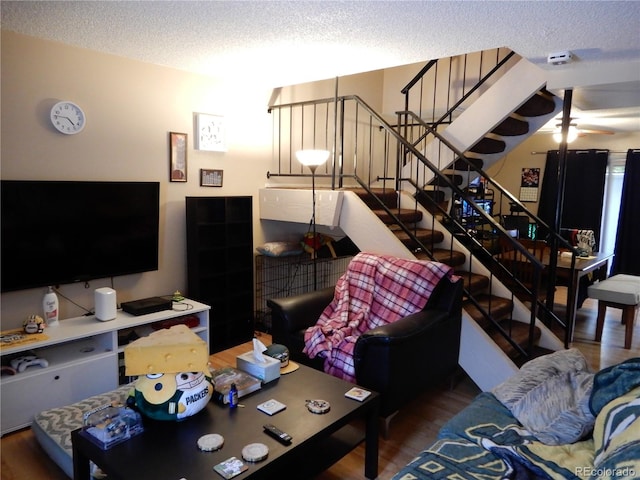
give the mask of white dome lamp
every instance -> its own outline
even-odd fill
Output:
[[[315,174],[317,167],[323,165],[328,159],[330,155],[330,152],[326,150],[310,149],[312,150],[301,150],[296,152],[296,157],[301,164],[308,167],[312,173],[312,215],[311,220],[313,237],[312,244],[315,249],[316,235],[316,205],[315,182]],[[317,255],[314,249],[313,260],[313,273],[314,291],[317,290],[316,259]]]

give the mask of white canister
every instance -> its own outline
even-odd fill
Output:
[[[106,287],[96,289],[94,293],[95,309],[95,314],[97,320],[104,321],[112,320],[116,318],[117,310],[116,292],[113,288]]]

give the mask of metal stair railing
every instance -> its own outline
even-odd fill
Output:
[[[480,95],[479,90],[491,80],[498,78],[498,74],[508,69],[510,60],[516,57],[515,52],[505,48],[496,48],[492,59],[490,51],[483,51],[433,60],[428,62],[401,91],[404,96],[404,111],[415,111],[423,121],[436,128],[440,125],[450,123],[454,120],[456,112],[463,108],[465,104],[473,102],[475,98],[474,94]],[[417,89],[418,100],[412,101],[412,93]],[[419,144],[422,139],[418,137],[413,140],[415,145]]]
[[[346,96],[271,106],[268,111],[274,114],[274,155],[277,165],[275,171],[266,173],[268,178],[287,177],[312,177],[303,171],[303,167],[293,160],[295,151],[306,148],[322,148],[332,151],[330,161],[316,172],[316,181],[328,183],[332,189],[358,185],[375,197],[374,188],[401,190],[408,182],[416,193],[424,190],[415,180],[428,176],[437,180],[437,189],[446,189],[449,194],[459,199],[464,199],[491,230],[513,242],[513,247],[529,260],[539,278],[543,267],[529,251],[511,238],[501,224],[481,209],[469,194],[469,188],[459,188],[442,170],[452,163],[444,163],[438,155],[437,166],[422,150],[431,134],[440,143],[439,147],[466,165],[467,178],[481,176],[484,184],[495,188],[499,193],[498,203],[502,212],[504,203],[512,205],[533,222],[533,227],[545,224],[528,210],[517,198],[497,184],[460,152],[455,152],[437,132],[438,126],[453,119],[455,111],[481,93],[480,88],[507,68],[509,62],[514,56],[513,52],[497,49],[494,62],[483,62],[484,52],[459,57],[456,61],[464,64],[461,80],[451,75],[454,59],[449,59],[446,100],[442,107],[434,101],[431,108],[432,116],[430,121],[406,108],[398,117],[397,126],[390,125],[358,96]],[[455,236],[472,247],[470,262],[489,259],[494,255],[451,210],[446,211],[435,202],[429,209],[438,213]],[[538,300],[536,291],[531,291],[515,277],[512,282],[531,296],[530,332],[534,331],[534,324],[539,308],[546,322],[555,322],[565,329],[565,346],[567,342],[567,326],[553,312]],[[438,70],[439,61],[430,61],[403,91],[406,105],[410,105],[409,94],[415,85],[421,84],[419,99],[419,112],[423,111],[424,75],[428,72]],[[422,244],[415,234],[417,226],[405,226],[396,214],[378,198],[379,205],[421,249],[428,253],[434,248]],[[467,63],[471,64],[479,54],[480,60],[478,82],[467,88]],[[417,158],[415,178],[403,178],[402,170],[409,158]],[[491,276],[497,275],[503,279],[512,274],[501,265],[492,265]],[[573,250],[564,239],[550,229],[552,243]],[[473,297],[472,292],[467,292],[469,298],[499,330],[500,327]],[[483,75],[481,70],[489,68],[489,72]],[[503,335],[511,342],[506,331]],[[571,264],[575,267],[575,256]],[[449,248],[453,250],[453,240]]]
[[[421,165],[429,169],[440,182],[460,196],[465,193],[434,165],[413,145],[360,98],[356,96],[346,96],[335,99],[327,99],[271,107],[272,112],[282,108],[287,119],[301,114],[291,114],[291,109],[300,109],[328,102],[336,102],[339,107],[334,109],[340,116],[338,123],[340,130],[334,151],[329,163],[324,168],[324,173],[316,174],[316,180],[330,180],[333,189],[337,184],[341,187],[346,183],[363,188],[377,199],[377,203],[393,218],[396,223],[428,257],[433,258],[433,245],[424,245],[415,234],[415,227],[405,225],[397,214],[401,210],[398,203],[397,210],[388,208],[381,199],[376,197],[374,188],[380,186],[384,189],[400,190],[402,183],[411,181],[410,179],[400,178],[399,172],[402,167],[398,161],[407,152],[419,159]],[[290,141],[288,149],[276,148],[278,171],[267,173],[268,178],[287,177],[309,177],[303,172],[301,167],[295,167],[292,158],[296,148],[290,145],[310,145],[310,148],[318,148],[318,138],[327,136],[314,134],[300,130],[299,137]],[[525,355],[529,354],[510,338],[508,331],[492,318],[489,312],[474,297],[473,292],[467,290],[466,295],[516,350]],[[473,241],[473,237],[469,235],[457,219],[451,216],[449,212],[440,209],[440,213],[451,222],[458,225],[458,229]],[[328,107],[314,109],[323,112],[331,109]],[[382,161],[373,162],[377,155],[382,156]],[[454,250],[454,242],[450,241],[448,249]],[[318,119],[314,125],[325,123],[322,119]],[[531,329],[536,316],[532,315],[531,322]],[[291,172],[295,168],[299,168],[299,173]],[[436,229],[434,221],[432,229]],[[316,141],[309,141],[310,137]]]
[[[456,160],[465,162],[469,176],[473,175],[480,178],[484,191],[491,190],[499,194],[498,204],[508,203],[527,219],[532,230],[542,227],[549,234],[545,241],[551,245],[550,258],[553,268],[553,260],[557,258],[559,248],[573,253],[569,278],[572,282],[576,258],[579,252],[551,227],[533,213],[517,198],[458,150],[430,125],[422,121],[414,112],[402,111],[397,113],[399,121],[409,119],[413,129],[420,127],[423,131],[418,135],[424,138],[431,134],[440,144],[438,150],[445,148],[454,153]],[[536,279],[541,278],[545,265],[515,238],[511,236],[505,227],[476,203],[476,197],[471,195],[468,189],[452,189],[453,195],[465,201],[482,220],[483,226],[493,234],[498,236],[493,238],[499,242],[501,238],[529,262]],[[538,310],[547,325],[556,324],[564,330],[564,344],[568,347],[568,320],[563,321],[553,310],[553,295],[548,295],[544,301],[540,300],[537,289],[538,282],[534,282],[533,290],[519,280],[516,275],[499,264],[491,263],[490,267],[497,268],[499,278],[510,281],[527,294],[531,304],[532,317],[538,315]],[[458,221],[443,222],[454,235],[473,235],[465,225]],[[416,168],[425,168],[422,156],[417,156]],[[495,260],[494,255],[484,255],[480,258]],[[426,175],[415,172],[415,178],[422,178]],[[552,293],[555,287],[554,281],[548,288]],[[414,184],[414,188],[420,191],[420,187]],[[425,166],[430,171],[434,171],[430,166]],[[456,218],[456,215],[448,215],[449,218]],[[477,239],[472,240],[478,245]]]
[[[468,101],[473,101],[473,96],[477,90],[491,78],[508,68],[508,62],[514,57],[514,52],[506,49],[496,49],[493,60],[487,59],[491,53],[485,51],[464,55],[429,61],[401,91],[405,96],[405,112],[410,112],[411,94],[418,87],[418,114],[419,122],[415,120],[416,114],[407,114],[402,118],[398,113],[398,125],[406,139],[412,139],[415,146],[421,144],[426,147],[427,137],[432,131],[437,133],[438,127],[453,120],[457,111]],[[568,317],[563,323],[553,311],[557,256],[559,250],[563,249],[572,252],[571,266],[568,288],[572,289],[577,250],[554,230],[549,227],[547,240],[551,246],[550,275],[554,282],[550,285],[545,304],[540,303],[532,291],[532,315],[536,314],[535,310],[540,307],[544,313],[543,317],[547,324],[554,323],[560,325],[564,332],[564,345],[568,348],[570,330]],[[499,187],[500,195],[499,207],[502,212],[507,198],[509,210],[514,210],[528,218],[533,231],[545,223],[534,215],[516,198]],[[446,168],[453,163],[459,171],[459,159],[467,165],[467,181],[478,172],[482,181],[481,186],[496,183],[459,152],[452,162],[440,162],[440,157],[448,158],[445,154],[438,157],[440,168]],[[473,74],[468,66],[479,55],[480,60],[477,64],[478,81],[467,81]],[[481,217],[486,217],[485,212],[468,196],[463,196],[464,201],[474,209]],[[450,75],[455,61],[463,72],[456,76]],[[508,242],[513,243],[513,248],[521,250],[520,242],[516,245],[510,235]],[[424,107],[424,98],[431,98],[430,102]],[[445,113],[437,117],[436,112],[444,109]],[[505,233],[498,229],[499,236]],[[519,288],[527,289],[520,283]],[[430,118],[425,110],[430,110]],[[420,130],[416,133],[416,123]],[[431,130],[424,128],[426,123]],[[417,172],[415,178],[421,178]],[[490,220],[489,225],[496,223]],[[481,72],[489,70],[485,75]],[[535,271],[537,277],[538,271],[537,267]]]

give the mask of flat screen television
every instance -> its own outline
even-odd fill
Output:
[[[480,217],[480,213],[475,209],[473,207],[470,203],[463,199],[462,202],[462,218],[467,218]],[[487,213],[487,215],[492,216],[493,201],[484,199],[476,199],[475,203]]]
[[[156,270],[158,266],[159,212],[159,182],[109,182],[1,180],[1,259],[0,289],[4,292],[71,283]]]

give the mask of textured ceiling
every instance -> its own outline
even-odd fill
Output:
[[[543,68],[555,68],[545,62],[549,53],[570,49],[579,65],[601,65],[603,69],[615,62],[640,60],[640,2],[582,1],[310,1],[88,1],[59,2],[55,1],[1,1],[2,29],[152,63],[222,78],[256,78],[274,87],[424,61],[429,59],[504,46],[510,48]],[[638,71],[638,81],[624,87],[624,105],[640,106],[640,75]],[[592,108],[607,108],[601,101]]]

